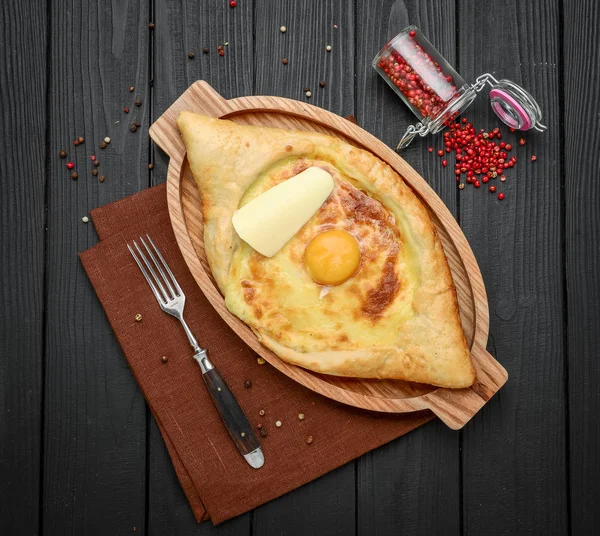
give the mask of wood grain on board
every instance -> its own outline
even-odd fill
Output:
[[[28,3],[24,5],[12,3],[3,6],[0,18],[0,32],[7,45],[0,56],[0,138],[2,145],[2,159],[0,165],[0,482],[0,534],[35,534],[39,532],[39,501],[43,381],[44,250],[47,119],[46,108],[46,41],[48,29],[45,3]]]
[[[45,405],[42,533],[47,534],[116,534],[143,530],[145,522],[146,427],[144,401],[110,328],[109,324],[76,254],[94,245],[97,239],[92,225],[81,222],[91,209],[133,193],[147,185],[147,82],[148,53],[147,2],[140,0],[124,3],[69,2],[58,0],[51,3],[50,68],[48,214]],[[79,176],[75,181],[58,155],[59,149],[65,149]],[[98,158],[99,175],[93,176],[92,153]],[[103,151],[98,145],[108,135],[112,142]],[[128,126],[137,120],[143,125],[134,134]],[[75,147],[72,140],[84,136],[85,143]],[[143,101],[140,107],[135,106],[135,99]]]
[[[598,208],[600,201],[600,190],[597,178],[599,170],[597,155],[600,148],[600,135],[597,128],[588,126],[591,118],[597,124],[598,110],[598,88],[600,84],[600,52],[596,30],[600,23],[600,7],[597,2],[564,2],[564,27],[578,30],[564,32],[564,144],[565,232],[566,284],[568,328],[568,346],[569,441],[571,534],[600,533],[600,423],[600,366],[597,356],[600,338],[598,305],[600,301],[600,219]]]
[[[357,516],[359,534],[375,534],[393,536],[400,534],[457,534],[460,530],[460,480],[459,435],[437,420],[387,445],[365,455],[358,460]],[[356,26],[356,116],[361,126],[391,147],[395,148],[406,127],[417,119],[371,67],[372,58],[389,40],[409,24],[416,24],[451,63],[456,59],[455,0],[436,2],[404,2],[371,0],[367,2],[357,2],[357,20],[365,22]],[[429,153],[427,149],[431,145],[438,149],[441,141],[437,136],[416,138],[410,147],[400,153],[431,186],[441,198],[455,217],[457,212],[455,180],[448,171],[441,168],[438,157]]]
[[[478,414],[463,432],[463,509],[465,534],[483,534],[493,525],[496,533],[527,533],[566,534],[568,529],[565,432],[563,297],[561,250],[561,171],[559,104],[559,37],[563,30],[559,22],[559,5],[557,1],[543,3],[488,0],[484,2],[458,1],[459,70],[468,82],[485,72],[520,83],[539,101],[548,131],[542,134],[533,131],[512,134],[502,127],[503,140],[513,144],[518,161],[515,167],[506,171],[506,183],[497,182],[498,192],[505,192],[503,202],[484,188],[466,187],[460,194],[460,221],[480,264],[489,294],[490,312],[490,338],[488,348],[508,370],[510,381],[490,403],[488,411]],[[466,114],[476,128],[491,128],[500,125],[489,104],[488,91],[483,91]],[[501,36],[492,36],[499,23],[499,12],[504,22]],[[526,138],[526,146],[517,144],[520,137]],[[529,161],[532,154],[538,155],[536,164]]]

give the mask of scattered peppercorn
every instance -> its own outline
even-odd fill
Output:
[[[65,158],[67,156],[67,152],[64,150],[60,150],[59,154],[60,158]]]
[[[219,45],[217,49],[220,56],[224,56],[224,50],[222,45]]]
[[[520,138],[519,140],[519,144],[520,146],[524,146],[526,144],[526,140],[524,138]]]
[[[99,182],[104,182],[105,178],[105,176],[104,175],[100,175],[99,180]]]
[[[135,106],[138,107],[140,107],[142,103],[143,102],[139,99],[138,98],[135,102]]]
[[[204,47],[203,49],[203,53],[206,54],[210,53],[209,52],[209,48],[208,47]]]
[[[92,154],[91,156],[90,154],[90,159],[93,161],[95,161],[96,158],[94,154]]]
[[[495,185],[491,185],[489,188],[489,191],[493,193],[496,192],[496,187]]]
[[[136,122],[134,123],[137,128],[141,127],[141,123],[140,122]]]
[[[329,52],[332,50],[332,46],[331,45],[327,45],[326,47],[326,51]]]
[[[264,438],[265,437],[267,436],[268,432],[266,428],[262,428],[261,430],[260,428],[260,436]]]
[[[135,88],[134,86],[130,86],[129,91],[129,92],[133,92]]]
[[[513,133],[517,130],[515,128],[511,127],[509,127],[509,131],[512,133]]]
[[[237,5],[237,4],[236,0],[230,0],[229,4],[231,8],[235,8]]]
[[[129,113],[129,108],[126,107],[123,109],[124,113]]]
[[[131,124],[130,127],[129,126],[131,132],[136,132],[137,130],[137,126],[135,124]]]
[[[142,315],[138,313],[138,314],[135,315],[135,318],[136,322],[140,322],[142,319]]]
[[[312,95],[311,91],[306,91],[305,94],[307,98],[310,98]]]
[[[284,33],[288,30],[287,29],[285,26],[281,26],[280,28],[280,32],[283,33]]]
[[[154,167],[154,164],[150,163],[149,162],[148,167],[151,171]]]
[[[314,439],[312,435],[309,435],[306,440],[307,444],[312,444]]]
[[[74,140],[73,144],[75,145],[73,146],[77,146],[79,145],[79,141],[78,140]]]
[[[428,150],[429,153],[433,153],[433,149],[434,151],[433,147],[429,147]]]
[[[148,27],[150,30],[154,30],[155,28],[155,23],[151,22],[149,24],[148,22]]]
[[[73,172],[71,175],[71,177],[74,181],[75,180],[78,178],[78,174],[77,172]]]
[[[164,364],[168,362],[168,357],[165,355],[164,354],[161,358],[161,362]]]
[[[325,81],[321,81],[319,84],[319,85],[321,88],[325,88],[326,87],[326,83]]]
[[[85,141],[84,137],[79,136],[77,141],[81,144],[83,144]]]
[[[98,160],[94,160],[93,163],[94,167],[95,165],[96,167],[100,165],[100,162]]]
[[[504,198],[504,193],[499,193],[498,195],[498,199],[501,200],[505,199]]]
[[[107,146],[107,144],[104,140],[100,142],[99,146],[101,149],[105,149]]]
[[[111,141],[110,137],[106,136],[108,137],[105,137],[103,141],[107,144],[109,144]]]
[[[259,357],[257,358],[257,362],[260,366],[261,365],[265,364],[265,360],[261,357]]]
[[[299,413],[298,415],[298,419],[300,420],[304,420],[305,416],[303,413]]]
[[[288,60],[285,58],[283,58],[282,61],[283,64],[286,65],[288,64]]]
[[[189,52],[188,53],[188,58],[190,59],[194,59],[195,57],[195,53],[191,51]]]
[[[72,162],[67,162],[66,167],[71,170],[72,169],[75,167],[74,163]]]
[[[531,157],[531,161],[533,162],[537,161],[537,157],[536,155],[532,155]]]
[[[85,217],[82,217],[82,221],[83,223],[87,223],[89,222],[89,218],[87,216],[83,216]]]
[[[275,422],[276,427],[280,427],[282,426],[282,422],[279,420]]]
[[[411,30],[409,33],[409,35],[412,39],[413,38],[416,36],[416,32],[415,30]]]
[[[502,183],[507,179],[503,174],[505,169],[513,167],[517,161],[517,156],[508,157],[508,153],[512,148],[511,144],[505,142],[493,141],[501,139],[502,135],[499,128],[494,128],[490,133],[481,128],[478,133],[467,118],[462,118],[456,122],[449,120],[449,130],[443,133],[445,150],[447,153],[454,152],[456,161],[454,173],[459,189],[464,189],[468,183],[478,188],[501,175]],[[461,175],[466,174],[466,184],[461,182]],[[437,153],[441,158],[445,153],[440,149]],[[441,163],[445,168],[448,162],[445,158]],[[433,148],[428,148],[431,153]]]
[[[98,176],[99,172],[98,169],[94,168],[93,170],[92,168],[92,175],[97,176]]]
[[[265,410],[263,409],[262,409],[259,411],[259,415],[262,416],[266,415],[265,414]]]
[[[252,387],[252,383],[249,379],[244,382],[244,387],[246,388],[250,388]]]
[[[262,429],[263,425],[260,423],[258,423],[256,427],[258,428],[256,429],[260,429],[258,430]]]

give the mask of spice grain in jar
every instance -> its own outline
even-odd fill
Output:
[[[476,95],[464,80],[423,35],[417,27],[409,26],[390,41],[374,59],[373,65],[386,81],[425,125],[431,123],[430,130],[435,132],[443,128],[446,123],[458,115],[462,104],[469,104]]]

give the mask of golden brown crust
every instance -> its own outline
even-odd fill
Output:
[[[391,168],[373,155],[334,138],[322,134],[245,126],[184,112],[177,120],[188,150],[188,160],[202,196],[205,231],[205,250],[213,274],[230,310],[251,326],[265,345],[286,361],[319,372],[336,375],[373,378],[394,378],[456,388],[471,386],[475,377],[459,316],[456,292],[442,246],[427,211],[412,191]],[[322,334],[310,342],[312,350],[306,351],[307,343],[289,336],[288,330],[294,328],[285,316],[269,310],[256,299],[252,281],[242,284],[236,279],[239,262],[232,264],[233,255],[239,256],[244,246],[233,230],[231,218],[245,193],[257,179],[281,164],[290,177],[308,165],[334,165],[333,171],[355,188],[346,188],[352,192],[364,192],[380,202],[394,218],[402,246],[398,259],[393,258],[384,265],[374,287],[362,302],[363,318],[356,320],[359,331],[366,330],[368,321],[385,327],[395,309],[389,305],[409,299],[410,311],[405,312],[394,344],[362,346],[354,341],[352,330],[341,330],[333,342]],[[356,202],[351,209],[357,218],[362,210],[373,210],[375,205],[360,202],[361,194],[343,195],[346,203]]]

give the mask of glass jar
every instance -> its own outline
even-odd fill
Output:
[[[540,123],[541,117],[541,110],[534,98],[525,90],[510,80],[497,80],[490,74],[485,74],[478,77],[473,85],[467,83],[424,36],[416,26],[409,26],[388,42],[373,60],[373,67],[420,120],[416,125],[410,125],[398,145],[398,149],[406,147],[417,134],[421,136],[438,132],[448,125],[471,104],[479,92],[488,84],[492,87],[490,95],[492,109],[501,120],[511,128],[526,130],[533,128],[542,132],[547,128]]]
[[[445,124],[450,122],[475,99],[476,93],[423,35],[417,27],[409,26],[392,39],[379,53],[373,61],[373,66],[430,132],[435,133],[444,128]]]

